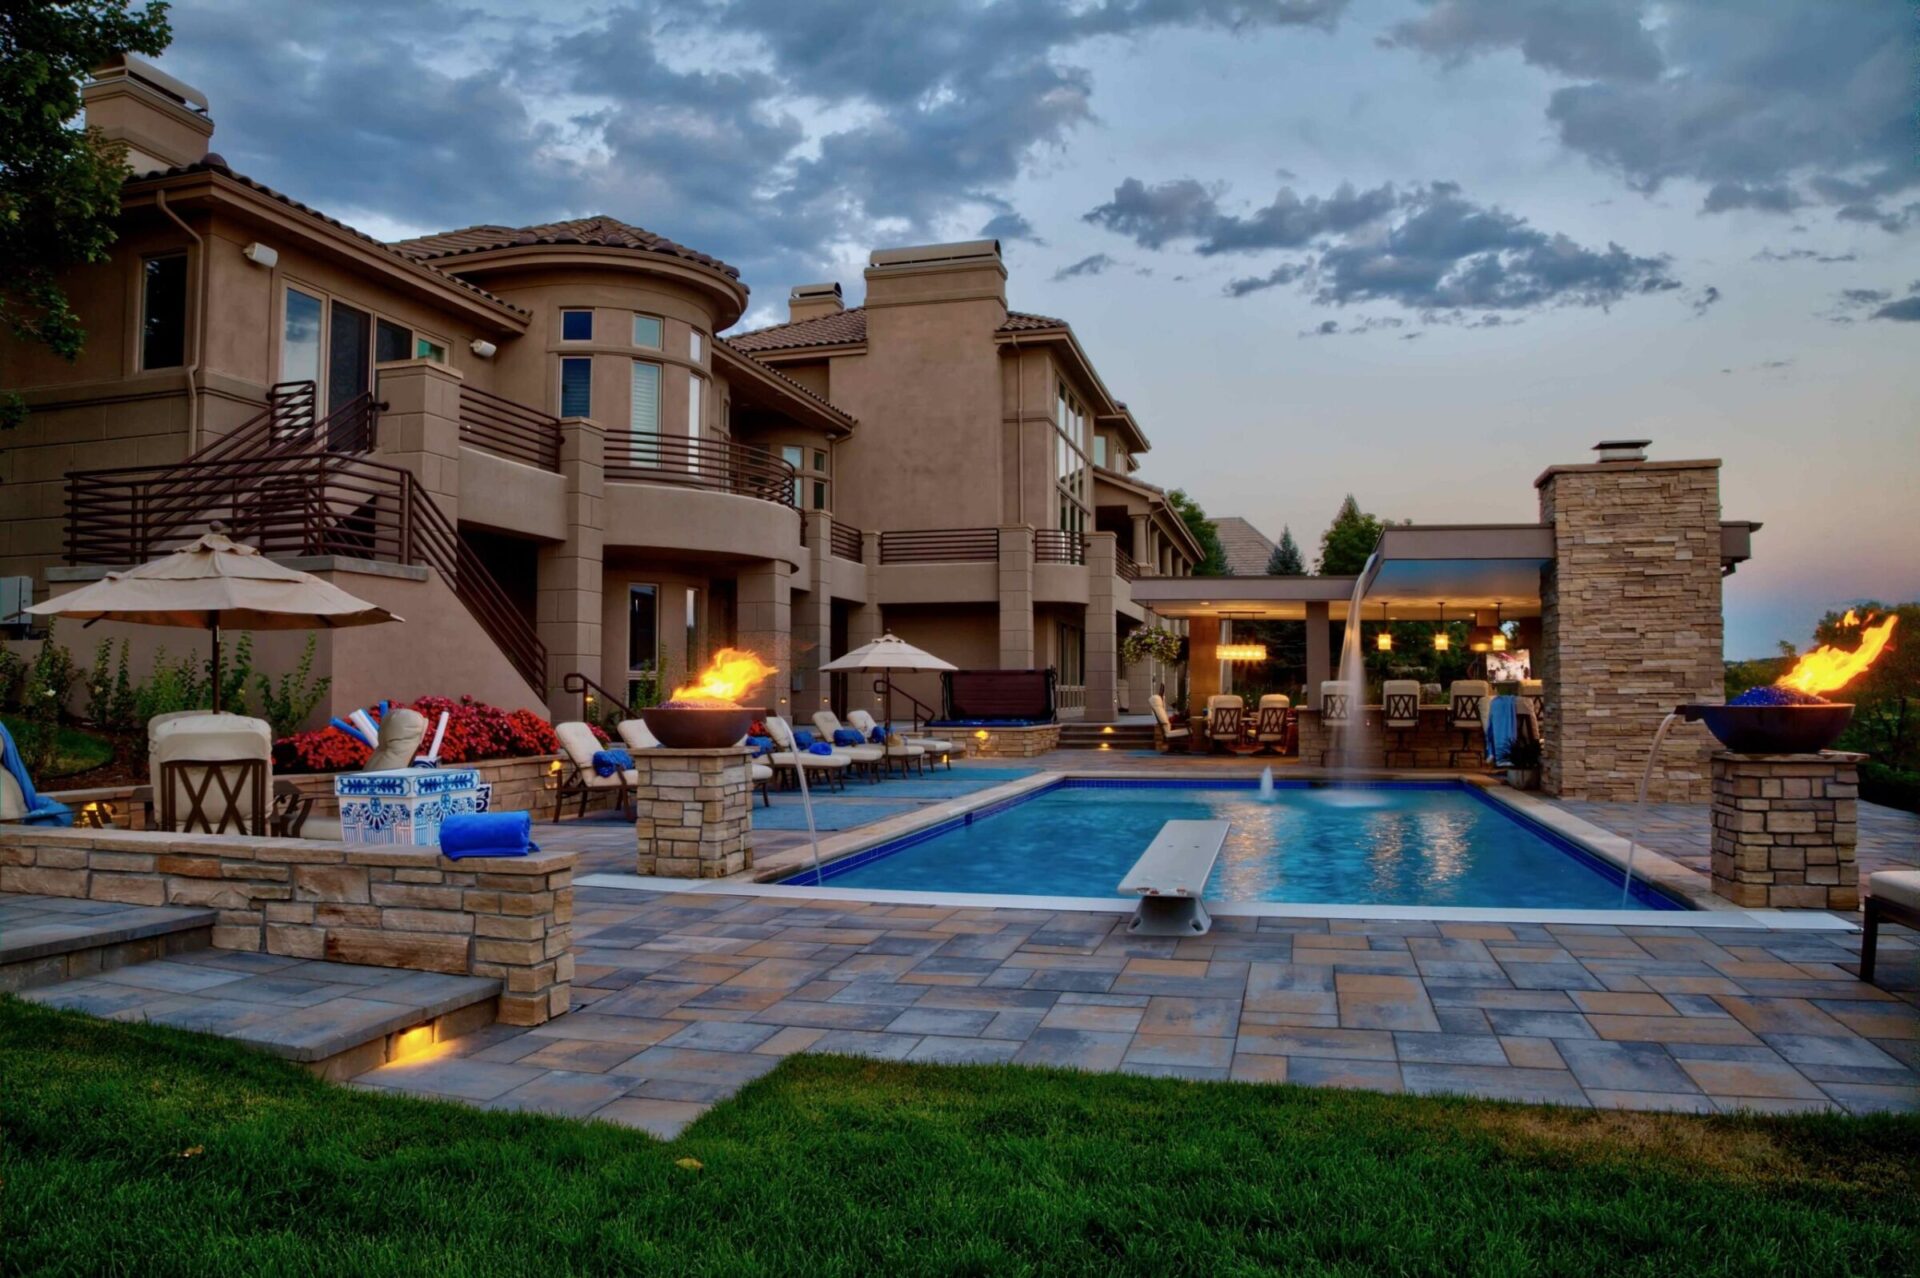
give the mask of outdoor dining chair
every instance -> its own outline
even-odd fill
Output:
[[[1419,725],[1420,685],[1416,680],[1387,680],[1383,686],[1383,721],[1385,729],[1392,734],[1392,743],[1386,754],[1387,767],[1395,766],[1394,756],[1399,755],[1406,760],[1405,766],[1414,766],[1415,756],[1408,735],[1417,732]]]
[[[1491,685],[1483,680],[1456,680],[1451,685],[1449,692],[1450,709],[1449,720],[1451,728],[1460,734],[1460,746],[1449,754],[1450,766],[1459,766],[1459,758],[1464,755],[1477,762],[1484,752],[1472,740],[1477,735],[1484,737],[1487,702],[1491,694]]]

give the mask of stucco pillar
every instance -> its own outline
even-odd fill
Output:
[[[1655,730],[1675,704],[1724,699],[1720,508],[1717,459],[1667,462],[1625,461],[1551,467],[1538,480],[1542,521],[1554,529],[1556,557],[1542,577],[1543,785],[1549,794],[1599,801],[1626,801],[1634,798]],[[1670,733],[1648,792],[1654,802],[1708,802],[1711,791],[1713,741],[1701,726],[1679,725]]]
[[[1188,709],[1190,714],[1197,715],[1209,698],[1222,692],[1221,665],[1217,655],[1221,623],[1211,618],[1197,618],[1189,625],[1188,666]]]
[[[1331,661],[1331,644],[1330,605],[1324,601],[1310,601],[1305,604],[1306,618],[1306,699],[1311,708],[1317,711],[1322,707],[1321,683],[1334,677]]]
[[[457,526],[460,507],[460,439],[459,426],[461,373],[445,365],[425,359],[381,365],[377,370],[378,398],[388,406],[380,415],[376,429],[374,453],[379,461],[409,470],[450,521]]]
[[[1132,514],[1131,519],[1131,544],[1129,553],[1143,573],[1157,573],[1158,569],[1151,545],[1151,527],[1150,516],[1146,514]]]
[[[545,690],[550,714],[557,721],[574,718],[579,712],[578,699],[560,690],[564,675],[577,671],[597,680],[602,675],[604,552],[603,430],[597,423],[584,417],[561,420],[560,473],[565,483],[563,498],[566,540],[539,548],[536,617],[539,637],[547,649],[550,687]]]
[[[792,721],[791,675],[792,671],[790,573],[785,561],[767,560],[742,570],[737,576],[737,642],[740,647],[752,651],[777,670],[751,699]],[[812,711],[810,707],[800,723],[809,722]]]
[[[1117,575],[1117,537],[1114,533],[1096,532],[1087,535],[1086,556],[1089,590],[1085,621],[1085,722],[1111,723],[1117,716],[1119,667],[1116,598],[1121,582]]]
[[[792,601],[792,657],[796,689],[794,705],[797,713],[807,720],[818,709],[831,708],[830,677],[819,668],[831,658],[832,617],[831,600],[831,515],[824,510],[809,510],[800,514],[806,526],[805,553],[809,562],[811,591],[795,592]]]
[[[999,606],[999,664],[1002,669],[1031,669],[1035,667],[1034,590],[1034,531],[1030,526],[999,528],[998,592]]]

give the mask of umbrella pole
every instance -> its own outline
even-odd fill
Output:
[[[216,615],[210,614],[211,621],[213,686],[212,690],[213,712],[218,713],[222,711],[222,668],[219,624]]]

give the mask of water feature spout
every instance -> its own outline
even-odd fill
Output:
[[[1639,786],[1635,812],[1631,825],[1621,899],[1621,909],[1627,908],[1632,880],[1634,854],[1643,828],[1646,802],[1651,776],[1667,733],[1681,717],[1681,713],[1677,711],[1665,716],[1656,731]]]
[[[1348,694],[1349,717],[1340,735],[1337,772],[1355,773],[1368,758],[1365,712],[1366,675],[1361,634],[1361,615],[1366,586],[1378,556],[1377,551],[1370,555],[1355,581],[1347,614],[1337,678]]]
[[[1271,803],[1274,799],[1274,780],[1272,766],[1268,766],[1263,769],[1259,783],[1259,797],[1262,802]]]

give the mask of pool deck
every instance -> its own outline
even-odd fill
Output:
[[[1222,917],[1204,938],[1131,939],[1120,913],[932,906],[579,887],[576,891],[574,1012],[529,1031],[496,1025],[447,1044],[445,1051],[372,1070],[353,1085],[627,1123],[669,1136],[793,1052],[831,1052],[925,1062],[1013,1062],[1219,1080],[1338,1086],[1635,1109],[1871,1112],[1920,1109],[1920,950],[1909,935],[1883,938],[1879,988],[1856,980],[1857,934],[1599,925]]]

